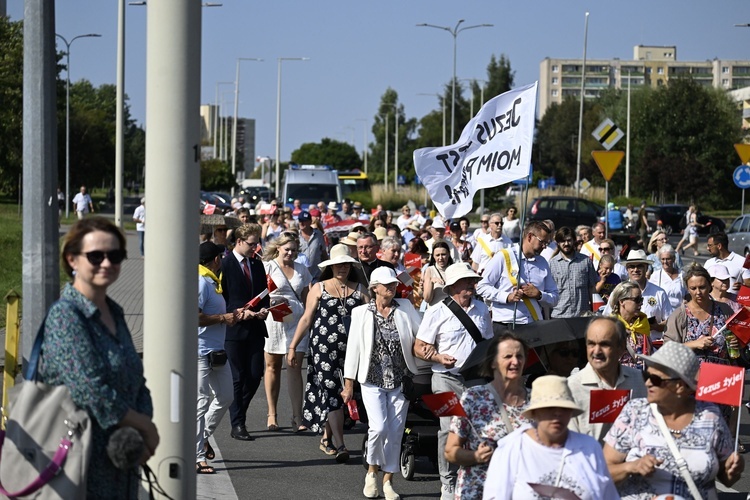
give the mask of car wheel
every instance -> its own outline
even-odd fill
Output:
[[[671,225],[665,225],[664,227],[664,231],[665,231],[667,235],[671,235],[673,233],[673,229]]]
[[[744,255],[746,258],[749,254],[750,256],[750,249],[746,247],[744,250]]]

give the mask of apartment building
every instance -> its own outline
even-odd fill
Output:
[[[731,60],[683,61],[677,60],[677,46],[650,46],[638,45],[633,48],[633,60],[609,59],[587,59],[585,77],[585,99],[597,98],[605,88],[627,88],[629,81],[632,88],[645,85],[655,88],[667,84],[671,78],[680,78],[688,75],[701,84],[727,90],[735,90],[750,86],[750,61]],[[568,96],[579,98],[581,94],[581,81],[582,59],[561,59],[545,58],[540,64],[539,117],[554,103],[560,103]]]

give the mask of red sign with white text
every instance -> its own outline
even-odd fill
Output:
[[[428,394],[421,397],[426,406],[438,417],[457,416],[465,417],[466,414],[455,392],[445,392],[444,393],[432,394]]]
[[[730,318],[726,324],[726,326],[740,341],[744,345],[750,344],[750,311],[745,307],[743,307]]]
[[[744,306],[750,306],[750,287],[744,286],[746,285],[741,285],[741,286],[737,293],[736,300],[738,303]]]
[[[744,368],[711,363],[702,363],[700,369],[695,399],[710,402],[735,406],[741,406],[742,389],[744,384]]]
[[[408,252],[404,254],[403,260],[405,268],[421,268],[422,264],[420,255],[414,253]]]
[[[590,393],[590,402],[589,423],[613,423],[622,410],[625,405],[630,399],[630,390],[592,390]]]

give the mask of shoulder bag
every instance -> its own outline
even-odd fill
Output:
[[[86,479],[92,442],[92,423],[87,412],[78,408],[73,401],[68,389],[65,385],[52,386],[37,381],[37,372],[44,332],[44,321],[36,337],[23,382],[9,391],[9,407],[3,410],[3,417],[7,417],[5,430],[0,432],[0,493],[10,498],[21,497],[35,494],[34,498],[55,499],[82,499],[86,497]]]
[[[702,497],[691,475],[686,461],[682,456],[669,430],[663,417],[655,403],[650,404],[651,411],[655,418],[666,443],[676,462],[682,477],[687,484],[692,496],[697,499],[703,498]]]

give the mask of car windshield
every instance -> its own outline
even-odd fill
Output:
[[[336,186],[329,184],[289,184],[287,187],[287,194],[286,203],[292,203],[296,198],[301,201],[302,206],[306,206],[310,204],[314,204],[320,201],[328,202],[333,201],[338,201],[338,196]]]

